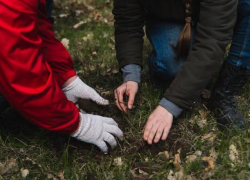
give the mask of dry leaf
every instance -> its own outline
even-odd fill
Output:
[[[96,67],[92,65],[90,65],[89,68],[90,71],[95,71],[96,69]]]
[[[184,174],[183,169],[184,168],[180,169],[181,170],[174,173],[171,169],[167,177],[167,180],[183,180],[184,178]]]
[[[122,158],[120,157],[118,157],[114,159],[114,163],[112,163],[116,166],[122,166],[123,164]]]
[[[111,91],[103,91],[105,92],[101,92],[101,96],[112,95],[114,93]]]
[[[175,176],[177,180],[183,180],[184,179],[184,175],[183,168],[181,168],[181,170],[175,173]]]
[[[93,52],[92,53],[93,56],[97,55],[97,52],[95,51]]]
[[[88,40],[92,40],[94,36],[94,34],[92,33],[88,33],[90,34],[86,34],[88,35],[83,37],[83,41],[87,42]]]
[[[0,163],[0,175],[11,174],[9,173],[17,172],[19,170],[18,167],[16,160],[12,158],[12,159],[7,160],[4,164]]]
[[[203,110],[199,110],[199,114],[200,114],[202,120],[205,119],[206,119],[208,111],[201,109]]]
[[[120,72],[116,69],[113,69],[112,72],[112,74],[116,74]]]
[[[83,0],[83,5],[90,11],[94,10],[95,8],[87,3],[87,0]]]
[[[189,180],[196,180],[196,178],[191,175],[188,175],[186,179]]]
[[[170,156],[168,151],[164,151],[164,154],[167,159],[169,159]]]
[[[82,10],[75,10],[75,15],[78,16],[84,13],[84,11]]]
[[[85,36],[84,38],[83,36],[83,41],[87,42],[88,40],[89,39]]]
[[[170,169],[168,176],[167,175],[167,180],[176,180],[175,175],[174,177],[174,172],[171,170]]]
[[[197,155],[188,155],[190,156],[186,156],[186,162],[190,163],[191,162],[195,161],[197,159]]]
[[[149,178],[149,177],[148,173],[144,171],[139,168],[134,168],[136,169],[131,170],[131,177],[132,175],[131,179],[133,180],[137,180],[140,179],[141,180],[145,180]]]
[[[21,168],[20,172],[21,170],[21,174],[22,178],[26,178],[29,174],[29,170],[27,169],[25,169]]]
[[[47,177],[48,179],[57,180],[57,179],[53,174],[49,174],[48,172]]]
[[[60,179],[61,180],[65,180],[64,176],[64,172],[62,171],[61,170],[58,174],[58,176]]]
[[[211,169],[214,169],[215,165],[214,164],[214,158],[212,157],[203,157],[202,160],[207,162],[208,164],[208,165],[205,169],[205,171],[207,171]]]
[[[198,150],[196,152],[195,150],[195,155],[200,156],[202,155],[202,151]]]
[[[175,153],[173,164],[177,170],[181,170],[182,168],[180,164],[181,163],[180,154],[181,153],[177,153],[176,155]]]
[[[213,148],[209,150],[210,156],[211,157],[215,160],[217,159],[218,154],[215,150],[214,148]]]
[[[82,25],[86,23],[85,21],[80,21],[80,22],[74,25],[73,28],[76,29],[80,27]]]
[[[59,17],[62,18],[68,17],[69,14],[60,14]]]
[[[61,41],[61,42],[67,50],[68,48],[69,50],[69,39],[65,38],[64,37]]]
[[[213,143],[216,137],[216,135],[211,132],[207,134],[206,134],[201,137],[202,142],[203,141],[207,140],[212,143],[212,141]]]
[[[202,177],[202,180],[212,179],[210,178],[215,175],[214,174],[213,172],[212,172],[205,172]]]
[[[238,159],[238,155],[239,155],[237,150],[235,146],[236,145],[231,144],[229,147],[229,157],[232,162],[236,162]]]
[[[197,122],[198,126],[202,128],[205,127],[206,123],[207,125],[207,120],[205,119],[201,119],[203,120],[198,120]]]

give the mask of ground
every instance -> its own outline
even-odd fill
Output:
[[[31,124],[20,117],[13,109],[9,109],[0,116],[0,179],[73,179],[120,179],[167,179],[171,180],[180,179],[229,179],[250,179],[250,130],[234,134],[229,131],[218,131],[214,117],[206,108],[206,99],[201,99],[200,104],[192,111],[183,113],[180,118],[176,119],[167,140],[150,146],[145,143],[142,138],[142,130],[150,114],[157,105],[164,92],[164,88],[154,86],[148,79],[147,70],[147,56],[151,49],[147,40],[145,39],[144,55],[145,65],[142,76],[143,81],[134,108],[127,115],[120,112],[114,105],[113,92],[116,87],[122,83],[122,78],[118,71],[118,66],[115,55],[113,30],[112,1],[106,0],[96,0],[88,2],[65,0],[56,2],[53,14],[55,18],[54,28],[56,37],[67,47],[75,62],[75,68],[81,79],[95,89],[112,103],[107,107],[100,107],[89,101],[81,101],[80,105],[86,112],[111,117],[115,119],[125,134],[125,140],[121,142],[115,150],[110,150],[109,155],[104,155],[94,146],[80,142],[66,135],[50,133]],[[249,104],[250,100],[250,85],[247,84],[238,97],[240,108],[247,120],[250,118]]]

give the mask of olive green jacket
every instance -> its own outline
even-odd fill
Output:
[[[231,41],[233,32],[233,28],[236,22],[237,0],[193,0],[193,5],[192,16],[195,22],[197,22],[196,31],[195,42],[182,69],[178,72],[176,77],[170,86],[165,92],[164,97],[176,104],[184,108],[189,109],[192,107],[209,81],[221,65],[226,48],[226,47]],[[142,66],[142,56],[144,29],[143,31],[144,24],[150,26],[150,22],[155,21],[169,20],[178,21],[184,21],[185,17],[185,7],[182,0],[114,0],[114,7],[113,12],[115,20],[115,34],[117,58],[119,62],[120,68],[130,64],[137,64]]]

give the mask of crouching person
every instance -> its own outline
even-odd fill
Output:
[[[116,147],[117,143],[114,136],[123,139],[123,134],[118,125],[113,119],[89,114],[84,114],[80,113],[75,105],[79,98],[86,99],[90,99],[101,105],[106,105],[110,103],[101,97],[96,91],[87,85],[77,77],[73,67],[73,62],[71,57],[61,43],[54,38],[51,24],[46,15],[46,5],[45,0],[14,0],[10,1],[0,0],[0,32],[1,36],[0,41],[0,93],[4,98],[1,97],[1,106],[6,103],[4,99],[17,111],[26,119],[39,126],[50,131],[70,134],[73,137],[81,141],[94,144],[100,148],[104,153],[108,152],[107,142],[112,148]]]

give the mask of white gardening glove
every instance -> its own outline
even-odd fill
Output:
[[[103,117],[95,115],[88,114],[84,114],[80,113],[80,122],[78,130],[73,134],[70,136],[74,137],[79,140],[82,141],[93,144],[97,146],[101,149],[103,153],[107,154],[108,152],[108,147],[106,143],[110,145],[112,149],[116,147],[117,145],[116,139],[113,137],[115,136],[119,138],[121,140],[123,140],[123,133],[119,128],[117,123],[111,118]]]
[[[69,100],[75,103],[79,100],[77,99],[90,99],[97,103],[97,104],[102,105],[108,105],[109,103],[109,101],[103,98],[92,88],[87,85],[78,77],[74,80],[74,81],[67,86],[62,89],[62,90],[65,94],[68,100]]]

